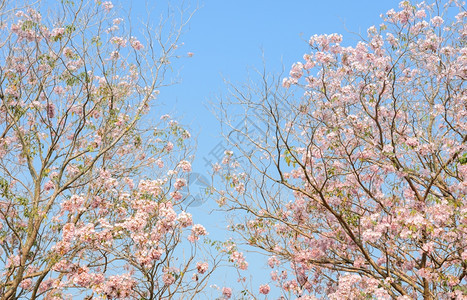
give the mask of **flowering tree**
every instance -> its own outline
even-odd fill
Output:
[[[368,29],[368,35],[352,47],[342,46],[342,36],[336,34],[313,36],[309,42],[311,49],[290,71],[290,77],[283,79],[282,85],[265,75],[261,87],[234,88],[233,97],[223,102],[230,112],[238,110],[226,105],[239,105],[246,110],[241,123],[229,112],[221,116],[224,124],[229,126],[227,138],[237,148],[235,152],[228,152],[222,164],[214,168],[227,185],[219,191],[219,204],[232,211],[242,211],[231,228],[249,245],[269,256],[268,263],[272,270],[270,281],[259,287],[259,293],[267,294],[274,285],[288,298],[294,295],[302,299],[467,299],[467,95],[465,91],[465,80],[467,76],[466,17],[465,7],[456,1],[437,1],[415,5],[403,0],[398,11],[388,10],[382,25]]]
[[[114,16],[112,2],[62,1],[52,14],[39,4],[18,9],[5,2],[1,13],[0,106],[0,295],[2,299],[36,298],[61,299],[78,295],[95,299],[154,299],[169,298],[181,292],[186,297],[199,293],[206,285],[206,280],[217,263],[207,252],[201,252],[200,238],[207,234],[203,226],[193,223],[191,215],[182,210],[183,196],[180,192],[192,167],[188,160],[190,133],[167,116],[163,116],[157,128],[149,113],[160,88],[166,83],[166,72],[179,42],[180,33],[189,16],[181,17],[182,22],[172,28],[146,26],[139,36],[145,36],[145,42],[140,42],[123,19]]]

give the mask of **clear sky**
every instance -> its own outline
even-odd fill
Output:
[[[169,111],[175,112],[183,123],[191,125],[192,130],[198,137],[198,148],[195,169],[202,171],[204,164],[203,157],[207,157],[214,146],[219,142],[219,126],[217,121],[209,110],[211,102],[217,102],[217,96],[227,94],[224,79],[234,82],[242,83],[246,81],[248,71],[255,67],[262,68],[262,53],[264,52],[267,69],[278,73],[284,66],[287,72],[293,63],[301,60],[304,53],[308,51],[307,41],[313,34],[332,33],[336,32],[344,35],[344,43],[348,45],[356,44],[358,38],[354,33],[365,33],[368,26],[381,24],[380,14],[398,6],[398,1],[390,0],[288,0],[277,1],[273,0],[204,0],[199,3],[199,9],[194,15],[183,38],[185,44],[180,53],[193,52],[194,56],[189,59],[183,59],[179,62],[181,83],[161,93],[161,99]]]
[[[264,51],[266,67],[273,72],[280,72],[283,66],[287,72],[293,63],[301,60],[304,53],[308,51],[307,41],[313,34],[338,33],[344,35],[344,45],[355,45],[359,39],[355,32],[366,36],[366,30],[369,26],[381,24],[380,14],[398,6],[399,1],[389,0],[284,0],[280,1],[272,0],[205,0],[199,2],[197,11],[194,15],[182,39],[184,44],[179,53],[184,55],[188,52],[194,52],[193,57],[183,59],[173,65],[175,69],[179,68],[181,83],[161,91],[160,100],[164,104],[163,113],[169,112],[176,116],[181,123],[189,125],[193,134],[197,139],[198,148],[193,166],[196,173],[207,174],[205,159],[212,160],[210,153],[222,141],[219,123],[210,111],[213,107],[209,103],[217,103],[219,95],[227,95],[227,89],[223,79],[243,84],[247,79],[248,71],[255,67],[261,69],[263,64],[262,55]],[[211,233],[212,238],[223,239],[226,234],[222,229],[224,217],[217,213],[207,215],[217,204],[207,202],[191,211],[195,220],[201,220]],[[250,264],[250,274],[254,274],[253,287],[256,293],[258,285],[268,279],[269,271],[261,271],[266,261],[251,261],[252,255],[246,254]],[[144,15],[145,5],[141,5],[143,1],[133,0],[133,15]],[[222,286],[224,280],[227,286],[230,275],[222,273],[219,278],[214,278],[212,282]],[[167,6],[167,0],[155,2],[160,7]],[[184,2],[195,9],[197,2]],[[126,8],[129,2],[123,1],[119,4]],[[171,0],[171,5],[176,7],[179,2]]]

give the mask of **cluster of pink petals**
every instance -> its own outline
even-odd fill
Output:
[[[203,274],[209,269],[209,264],[206,262],[198,262],[196,265],[196,266],[198,273]]]
[[[230,261],[235,263],[237,267],[241,270],[246,270],[248,267],[248,262],[246,262],[245,258],[242,252],[236,251],[238,250],[233,250],[230,256]]]
[[[188,239],[190,242],[194,242],[198,240],[200,236],[204,236],[208,234],[205,228],[200,224],[196,224],[192,226],[191,233],[188,238]]]
[[[228,287],[223,287],[222,290],[222,295],[223,295],[225,299],[230,299],[232,296],[232,289]]]
[[[259,288],[259,293],[262,294],[267,295],[270,291],[270,286],[267,284],[263,284],[265,285],[261,285]]]

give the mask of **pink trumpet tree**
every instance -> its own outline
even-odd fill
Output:
[[[194,223],[191,215],[182,209],[183,197],[181,190],[191,169],[188,157],[191,148],[189,132],[167,116],[153,121],[154,106],[160,87],[167,84],[168,66],[178,44],[181,31],[190,15],[182,17],[183,23],[171,28],[145,26],[142,32],[131,32],[131,26],[115,15],[113,3],[94,1],[62,1],[53,12],[45,10],[45,4],[27,5],[20,9],[12,7],[12,3],[2,2],[0,54],[0,299],[60,299],[76,297],[98,299],[158,299],[175,297],[178,293],[188,298],[200,292],[217,263],[216,259],[203,249],[201,240],[207,233],[202,225]]]
[[[260,87],[234,88],[233,96],[222,103],[228,108],[221,117],[228,130],[227,139],[237,146],[233,155],[229,152],[224,162],[225,168],[215,167],[226,186],[218,191],[220,205],[236,213],[231,227],[245,243],[269,256],[268,263],[272,269],[271,278],[258,288],[261,294],[280,291],[286,299],[293,296],[302,299],[467,299],[467,96],[465,88],[467,73],[466,23],[467,13],[461,1],[431,1],[418,4],[402,1],[398,10],[391,10],[381,16],[384,20],[381,25],[369,28],[365,37],[354,46],[345,46],[342,36],[337,34],[312,36],[309,41],[310,49],[283,80],[271,80],[266,74]],[[246,109],[241,122],[232,117],[231,105],[236,105]]]

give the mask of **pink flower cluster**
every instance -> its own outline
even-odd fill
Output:
[[[206,230],[203,225],[198,224],[196,224],[192,226],[191,233],[188,239],[190,242],[194,242],[198,240],[199,240],[199,236],[203,236],[208,234]]]
[[[104,1],[106,2],[102,2],[102,5],[107,12],[111,12],[110,11],[114,6],[112,2],[110,1]]]
[[[117,275],[111,276],[106,280],[102,286],[98,291],[104,294],[110,299],[126,299],[134,294],[133,288],[135,287],[137,283],[130,274],[125,274],[121,275]]]
[[[72,213],[77,212],[81,212],[85,210],[84,203],[85,205],[85,199],[81,196],[76,195],[72,195],[70,198],[62,202],[62,211],[68,211]]]
[[[225,299],[230,299],[232,295],[232,289],[228,287],[223,287],[222,290],[222,295],[223,295]]]
[[[178,166],[185,172],[191,172],[192,168],[191,167],[191,163],[185,160],[183,160],[179,162]]]
[[[136,50],[142,50],[144,47],[142,43],[138,40],[136,38],[132,37],[131,39],[130,37],[130,43],[132,47]]]
[[[265,285],[260,285],[259,289],[259,293],[262,294],[267,295],[270,291],[270,286],[267,284],[263,284]]]
[[[76,273],[71,276],[71,281],[77,286],[81,287],[90,288],[90,287],[102,284],[104,281],[104,275],[99,273],[90,273],[88,268],[86,267],[82,267],[78,268]]]
[[[178,215],[177,220],[179,223],[183,228],[186,227],[193,225],[192,217],[191,214],[187,213],[183,211]]]
[[[233,250],[230,256],[230,261],[235,263],[237,267],[241,270],[246,270],[248,267],[248,262],[246,262],[245,258],[243,254],[243,253],[236,251],[238,250]]]
[[[203,274],[208,270],[209,266],[210,265],[206,262],[197,262],[196,266],[198,273]]]

